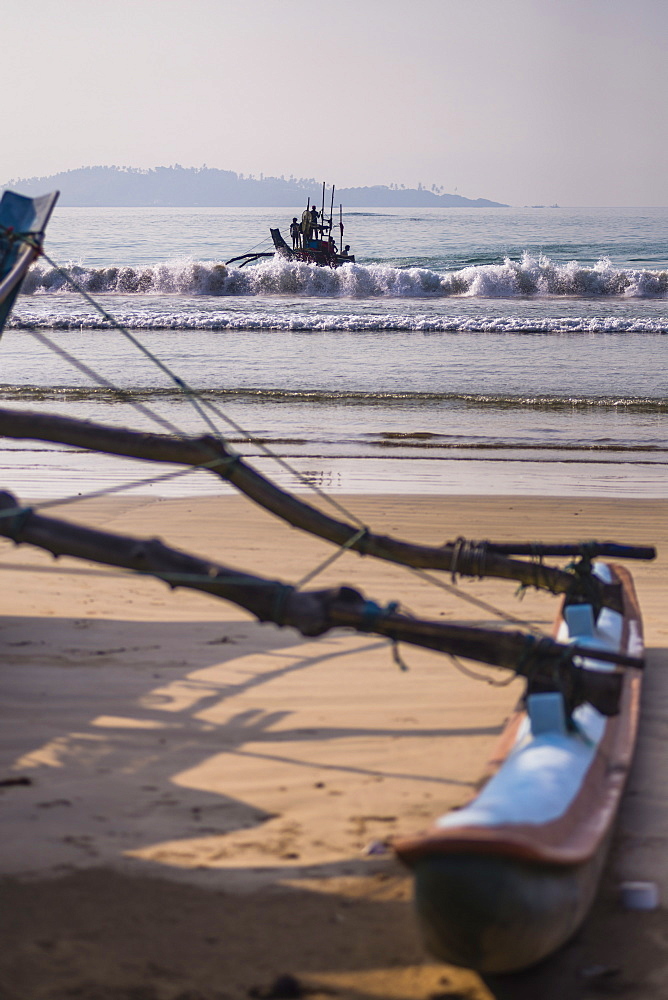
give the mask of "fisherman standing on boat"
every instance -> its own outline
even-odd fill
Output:
[[[311,239],[318,240],[318,222],[319,214],[314,204],[311,210]]]
[[[293,250],[300,248],[301,240],[301,229],[296,217],[294,217],[290,226],[290,234],[292,237]]]

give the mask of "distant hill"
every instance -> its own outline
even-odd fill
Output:
[[[14,179],[3,185],[26,195],[42,194],[51,190],[61,190],[60,206],[117,207],[298,207],[309,198],[320,202],[322,183],[312,178],[285,178],[244,176],[230,171],[205,167],[191,169],[175,165],[145,170],[114,166],[84,167],[49,176]],[[486,199],[470,199],[454,194],[440,193],[441,189],[407,189],[402,187],[377,185],[336,190],[335,203],[342,202],[346,208],[361,207],[506,207]]]

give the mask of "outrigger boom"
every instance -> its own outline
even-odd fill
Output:
[[[274,252],[261,252],[259,253],[249,253],[237,256],[225,261],[226,266],[227,265],[234,263],[238,261],[242,261],[244,262],[238,266],[242,267],[260,258],[267,257],[274,257]]]

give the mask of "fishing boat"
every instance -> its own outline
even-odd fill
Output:
[[[336,268],[347,263],[355,263],[355,256],[349,253],[349,246],[344,246],[343,206],[339,204],[339,243],[338,248],[334,235],[334,185],[332,188],[329,218],[325,217],[325,183],[323,183],[321,211],[309,200],[300,222],[295,218],[292,225],[296,227],[292,248],[284,239],[279,228],[270,228],[270,234],[276,252],[252,252],[235,257],[225,262],[226,265],[239,262],[239,268],[260,259],[277,255],[284,259],[325,267]]]
[[[526,698],[508,722],[488,768],[484,787],[468,804],[437,819],[431,829],[394,841],[396,855],[413,870],[417,913],[426,945],[435,956],[449,963],[492,974],[514,972],[538,963],[564,944],[580,926],[594,898],[632,758],[638,728],[641,670],[625,670],[618,712],[608,718],[587,702],[572,709],[557,686],[528,681]],[[630,573],[617,564],[595,563],[592,571],[598,579],[619,587],[622,603],[616,610],[565,601],[554,628],[558,641],[587,647],[642,658],[643,648],[641,616]],[[587,668],[607,672],[616,668],[585,658]]]
[[[6,190],[0,201],[0,333],[3,328],[29,268],[40,252],[45,229],[59,195],[57,191],[34,199]]]

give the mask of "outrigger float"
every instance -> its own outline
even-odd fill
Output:
[[[424,620],[400,612],[395,602],[383,607],[351,587],[306,591],[280,581],[244,574],[167,546],[155,539],[138,539],[96,530],[40,515],[9,493],[0,493],[0,536],[44,549],[157,577],[173,588],[184,586],[233,602],[258,618],[315,638],[336,627],[374,634],[513,671],[526,679],[526,693],[506,727],[479,794],[465,806],[437,819],[429,830],[394,840],[394,852],[414,873],[417,912],[426,944],[437,958],[487,974],[511,973],[535,964],[562,946],[580,926],[594,898],[629,769],[637,736],[644,650],[640,612],[630,573],[610,559],[654,559],[655,548],[591,542],[569,545],[457,541],[429,546],[382,535],[331,516],[282,490],[257,472],[217,436],[198,437],[140,432],[49,414],[0,408],[0,437],[45,441],[106,454],[199,468],[230,483],[246,497],[289,524],[342,548],[392,563],[475,578],[496,577],[543,589],[563,598],[552,637]],[[5,195],[0,206],[0,330],[31,260],[37,255],[56,194],[35,200]],[[572,559],[565,569],[545,564],[547,556]]]
[[[238,267],[242,267],[259,259],[277,255],[284,259],[325,267],[336,268],[346,263],[355,263],[355,256],[348,253],[343,243],[344,231],[342,204],[339,208],[339,244],[338,249],[333,235],[334,185],[332,188],[329,219],[325,219],[325,183],[323,183],[321,212],[317,212],[314,202],[312,206],[309,198],[299,226],[299,234],[296,246],[290,247],[277,227],[269,229],[276,252],[247,253],[224,261],[226,265],[242,261]],[[320,221],[313,223],[311,214],[314,210]]]

